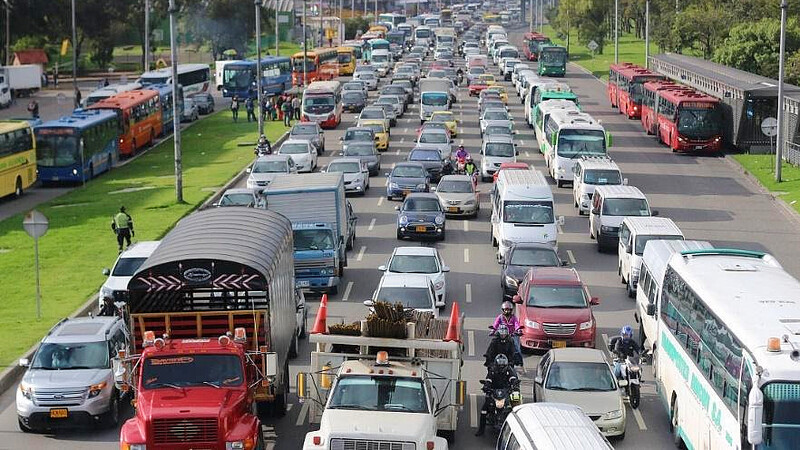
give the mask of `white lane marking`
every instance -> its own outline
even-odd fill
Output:
[[[400,155],[401,151],[402,150],[398,147],[395,152],[396,155]]]
[[[524,143],[524,140],[520,139],[519,142],[520,145],[522,146],[526,145]]]
[[[465,263],[469,263],[469,250],[470,249],[466,248],[464,250],[464,261]]]
[[[638,409],[632,409],[632,412],[637,424],[642,431],[647,430],[647,427],[644,421],[643,417]]]
[[[528,151],[525,151],[524,153],[526,157],[530,157],[530,155]]]
[[[573,265],[575,265],[576,264],[576,260],[574,255],[572,251],[571,250],[567,250],[566,252],[570,263]]]
[[[347,285],[344,292],[342,299],[343,302],[347,302],[349,298],[354,282],[350,281]]]
[[[465,287],[465,302],[467,303],[471,303],[472,301],[472,295],[471,284],[466,282]]]
[[[376,223],[376,218],[372,218],[374,219],[371,219],[368,229],[368,231],[372,231],[373,230]]]
[[[463,145],[464,144],[464,140],[462,137],[459,142],[460,145]]]
[[[292,409],[294,405],[293,403],[291,403],[287,404],[287,408],[286,406],[287,411],[291,411],[291,409]]]
[[[563,234],[563,230],[561,226],[562,225],[557,225],[558,234]]]
[[[477,394],[473,393],[469,393],[470,401],[470,426],[475,429],[478,425],[478,419]]]
[[[364,255],[367,248],[366,246],[363,246],[361,247],[356,259],[357,261],[361,261],[362,260]]]
[[[468,356],[475,356],[474,350],[475,346],[474,339],[474,331],[472,330],[468,330],[467,334],[468,340]]]
[[[309,405],[308,401],[304,403],[297,418],[296,422],[296,426],[302,426],[305,422],[305,420],[308,415],[309,407]]]
[[[465,232],[468,232],[469,230],[469,221],[465,220],[463,222],[463,228]]]
[[[379,208],[382,204],[384,200],[384,197],[382,196],[380,197],[379,198],[379,199],[377,203],[377,205]],[[388,180],[387,181],[388,183]]]
[[[407,133],[409,129],[407,127],[402,130],[404,131],[402,132]]]
[[[404,137],[400,139],[400,142],[403,143],[405,142],[405,137]]]

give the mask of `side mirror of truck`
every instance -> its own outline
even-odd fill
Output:
[[[276,352],[264,352],[263,356],[265,363],[264,377],[274,377],[277,375],[278,365],[278,356]]]
[[[105,268],[102,270],[102,274],[106,276],[109,276],[110,274],[110,270],[109,268]]]
[[[369,307],[373,307],[374,305],[374,304],[373,300],[369,299],[371,300],[366,300],[362,303],[366,306]]]
[[[534,382],[537,384],[541,385],[543,383],[543,379],[542,377],[537,375],[534,379]]]
[[[623,178],[622,183],[624,185],[628,185],[629,183],[628,178]]]
[[[596,306],[600,304],[600,300],[599,297],[591,297],[590,300],[590,305]]]
[[[296,380],[297,392],[297,396],[299,399],[303,399],[307,398],[307,388],[308,374],[303,372],[298,372]]]
[[[30,366],[30,362],[28,358],[21,358],[18,363],[20,367],[28,367]]]
[[[245,169],[246,173],[250,173],[252,172],[252,168],[250,167],[248,167]]]

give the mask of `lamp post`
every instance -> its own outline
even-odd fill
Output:
[[[777,132],[775,171],[775,178],[776,182],[782,182],[782,158],[784,142],[783,135],[783,115],[784,97],[783,93],[784,89],[785,53],[785,36],[788,4],[786,0],[781,0],[780,9],[781,7],[781,21],[780,36],[779,59],[778,90]]]
[[[177,203],[183,203],[182,165],[179,103],[178,90],[178,74],[177,70],[178,62],[177,46],[176,27],[176,20],[175,16],[177,12],[174,0],[169,0],[170,36],[171,60],[171,72],[173,95],[172,94],[173,110],[173,130],[174,152],[175,179],[176,199]]]
[[[75,0],[71,0],[71,11],[72,33],[72,55],[73,59],[72,63],[73,91],[74,108],[79,108],[80,106],[78,98],[78,94],[79,90],[77,80],[77,40],[76,17],[76,9]]]
[[[280,56],[279,41],[279,14],[278,3],[276,0],[275,7],[275,56]]]
[[[145,12],[144,37],[144,72],[147,72],[149,70],[150,54],[150,32],[149,25],[150,19],[149,15],[150,11],[150,0],[145,0],[145,7],[144,14]]]
[[[11,65],[10,52],[10,11],[11,7],[10,0],[4,0],[6,11],[6,28],[5,57],[5,65]]]
[[[257,94],[256,98],[260,109],[262,102],[262,76],[261,53],[261,0],[254,0],[255,14],[255,22],[256,44],[257,56],[256,67],[257,71],[256,82]],[[260,112],[257,117],[258,123],[258,130],[259,136],[263,133],[264,125],[262,120],[263,116]],[[277,1],[276,3],[276,11],[277,9]]]
[[[619,43],[618,39],[619,25],[619,0],[615,0],[615,7],[614,12],[615,10],[614,25],[614,58],[615,64],[619,63]]]
[[[543,31],[543,22],[544,18],[543,16],[544,4],[544,0],[539,0],[539,32],[542,33]]]
[[[303,46],[303,87],[307,86],[307,27],[306,23],[307,19],[306,12],[306,1],[308,0],[303,0],[303,8],[302,13],[303,17],[302,22]]]
[[[530,16],[529,23],[529,32],[533,33],[534,29],[534,13],[535,5],[534,0],[529,0],[529,18]]]
[[[649,34],[650,20],[649,22],[650,16],[650,0],[646,0],[645,5],[645,67],[649,69]]]

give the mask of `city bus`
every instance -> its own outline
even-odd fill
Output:
[[[38,177],[43,183],[64,182],[85,182],[104,172],[111,170],[118,160],[120,127],[119,118],[115,111],[102,109],[75,110],[70,116],[46,122],[34,128],[37,146],[36,153],[37,157]]]
[[[178,76],[178,82],[183,88],[184,92],[187,96],[207,91],[211,81],[210,68],[209,64],[179,64],[177,68]],[[168,67],[143,73],[137,82],[144,87],[154,84],[172,84],[172,67]]]
[[[681,90],[692,91],[691,88],[666,80],[644,82],[643,86],[640,119],[644,130],[648,135],[652,135],[656,133],[657,126],[656,109],[657,100],[659,92],[665,90]]]
[[[549,38],[539,33],[533,32],[529,32],[524,35],[523,44],[523,51],[526,58],[530,61],[538,61],[539,52],[541,47],[545,45],[551,45],[551,42]]]
[[[89,110],[97,109],[110,110],[114,111],[121,122],[121,129],[118,146],[120,156],[133,156],[137,150],[155,142],[156,136],[162,135],[162,109],[160,104],[158,91],[147,89],[142,89],[121,93],[96,103],[89,108]]]
[[[414,40],[416,45],[430,46],[433,41],[433,32],[431,27],[425,26],[419,26],[414,29]]]
[[[184,97],[181,85],[178,86],[178,111],[175,113],[173,106],[173,90],[171,84],[152,84],[146,88],[158,92],[162,112],[161,116],[162,124],[162,130],[161,135],[168,135],[174,131],[173,118],[177,113],[179,120],[183,113]]]
[[[379,15],[378,22],[386,22],[391,23],[393,27],[395,27],[400,24],[406,22],[406,16],[402,14],[392,13],[384,13]]]
[[[656,109],[657,123],[657,140],[669,146],[673,152],[719,152],[722,148],[722,116],[719,106],[719,99],[695,91],[683,90],[668,90],[658,92]]]
[[[657,314],[658,334],[653,366],[659,393],[669,414],[671,431],[678,447],[693,449],[796,449],[800,419],[796,411],[800,398],[800,373],[797,360],[800,347],[797,324],[800,316],[800,282],[793,277],[769,254],[733,249],[684,250],[669,259],[663,281],[659,312],[650,307],[648,313]]]
[[[305,52],[306,60],[304,64],[304,52],[297,52],[292,57],[292,80],[295,86],[303,86],[303,81],[304,65],[307,77],[307,81],[309,82],[335,79],[339,74],[338,53],[336,48],[325,48],[321,47],[310,51]]]
[[[622,67],[613,65],[609,72],[609,79],[608,86],[615,85],[613,90],[616,94],[616,98],[611,101],[615,105],[619,108],[619,112],[630,119],[640,119],[644,83],[650,81],[665,80],[664,76],[638,66]]]
[[[552,45],[545,45],[540,47],[538,62],[538,74],[553,77],[561,77],[565,76],[567,59],[567,51],[564,47]]]
[[[625,62],[616,64],[611,64],[609,68],[609,81],[607,84],[607,92],[609,99],[612,108],[616,108],[618,96],[617,91],[617,83],[610,80],[616,80],[619,76],[619,72],[631,68],[644,68],[633,63]]]
[[[573,170],[577,160],[583,157],[608,157],[608,149],[612,143],[611,135],[595,120],[589,114],[581,112],[576,109],[553,110],[546,119],[544,126],[544,137],[542,145],[546,165],[549,169],[549,174],[560,189],[565,183],[573,183]]]
[[[441,9],[440,14],[441,26],[444,27],[452,27],[453,25],[453,18],[452,20],[453,11],[450,9]]]
[[[349,41],[345,41],[340,47],[348,47],[353,49],[355,57],[357,61],[365,61],[365,50],[364,50],[367,45],[362,41],[358,40],[351,40]]]
[[[255,59],[230,62],[224,66],[222,80],[222,92],[224,97],[231,97],[236,96],[240,99],[257,98],[257,63]],[[292,87],[291,61],[290,57],[266,56],[261,59],[262,78],[261,82],[263,91],[268,94],[281,94]]]
[[[316,122],[323,128],[336,128],[341,121],[342,113],[341,93],[342,89],[340,81],[315,81],[308,85],[303,94],[301,110],[301,122]]]
[[[36,154],[36,146],[33,137],[33,132],[29,123],[23,120],[1,120],[0,125],[0,198],[13,194],[17,197],[21,196],[25,190],[34,184],[37,179]]]
[[[339,76],[352,75],[355,70],[356,62],[355,51],[353,47],[343,46],[337,47],[339,70]]]

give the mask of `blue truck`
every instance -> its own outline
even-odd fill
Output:
[[[278,175],[263,192],[267,203],[267,209],[280,213],[290,220],[293,228],[294,240],[295,281],[296,287],[311,291],[336,294],[347,262],[347,250],[353,246],[357,218],[345,197],[343,178],[342,173],[311,173],[303,174]]]

